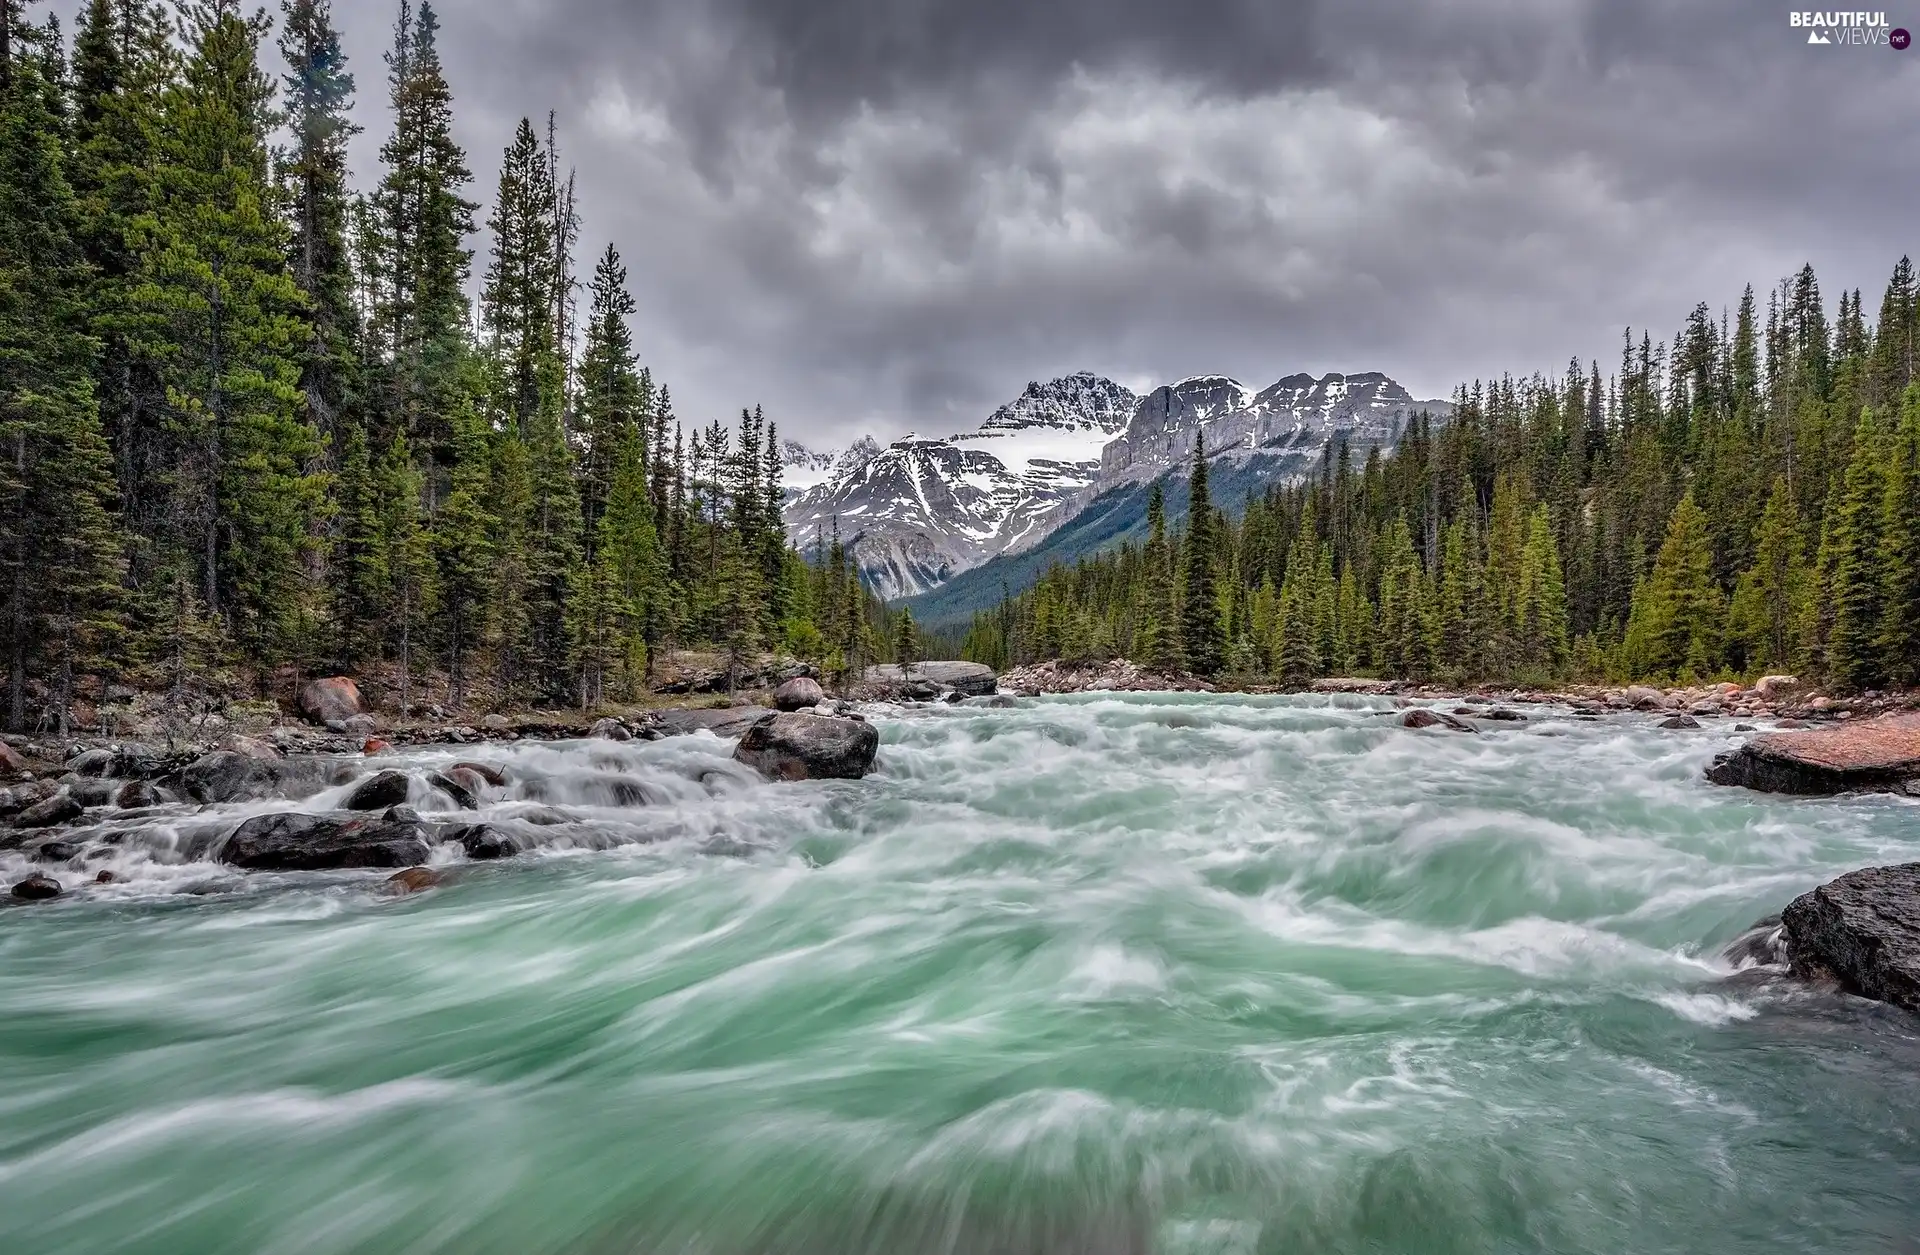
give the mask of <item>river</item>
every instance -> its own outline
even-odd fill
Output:
[[[765,1255],[1400,1252],[1920,1252],[1920,1019],[1728,966],[1719,952],[1752,921],[1841,871],[1920,857],[1920,806],[1890,797],[1793,802],[1703,784],[1700,771],[1729,731],[1660,731],[1641,715],[1589,722],[1546,711],[1477,736],[1400,730],[1370,699],[1089,696],[883,713],[880,771],[864,781],[769,785],[727,761],[731,745],[703,735],[647,744],[502,745],[401,755],[419,766],[479,758],[539,784],[489,806],[499,823],[543,822],[544,848],[510,862],[455,866],[445,887],[397,900],[379,894],[380,873],[239,876],[180,858],[199,819],[147,820],[106,861],[123,882],[0,915],[0,1250],[10,1255],[411,1253]]]

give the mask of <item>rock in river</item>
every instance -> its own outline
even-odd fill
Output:
[[[651,726],[666,736],[684,735],[704,730],[723,738],[740,736],[761,719],[771,713],[764,708],[751,706],[713,709],[680,709],[659,711]]]
[[[1454,731],[1478,733],[1478,729],[1462,720],[1444,712],[1424,707],[1416,707],[1406,711],[1398,721],[1403,728],[1416,729],[1441,727]]]
[[[346,720],[365,712],[365,707],[356,683],[348,677],[329,677],[311,681],[302,688],[298,696],[298,705],[301,713],[314,722],[324,725],[344,724]]]
[[[430,847],[419,824],[374,819],[292,813],[279,813],[252,818],[239,826],[221,849],[220,861],[248,870],[284,871],[353,868],[405,868],[425,863]]]
[[[12,886],[11,893],[14,898],[29,901],[47,900],[61,896],[63,889],[59,882],[47,876],[36,873]]]
[[[1899,789],[1906,782],[1920,778],[1920,715],[1898,715],[1858,723],[1758,736],[1737,750],[1719,756],[1705,774],[1712,782],[1769,792],[1804,795],[1827,795],[1856,790],[1882,791]]]
[[[406,773],[389,770],[379,772],[358,785],[343,803],[346,809],[356,811],[373,811],[382,810],[405,802],[410,788],[410,778]]]
[[[1920,863],[1864,869],[1849,873],[1794,900],[1782,915],[1793,973],[1806,978],[1835,978],[1851,992],[1920,1013]]]
[[[983,664],[960,661],[932,661],[915,664],[908,675],[896,664],[883,664],[868,667],[865,674],[866,682],[884,685],[925,684],[952,689],[969,696],[991,695],[996,691],[998,683],[996,672]]]
[[[736,750],[734,759],[753,767],[773,780],[858,779],[872,769],[879,739],[878,730],[862,720],[832,718],[806,713],[769,714],[749,728]]]
[[[35,829],[55,826],[80,818],[84,810],[79,800],[69,791],[63,790],[53,796],[21,811],[13,820],[14,826],[24,829]]]

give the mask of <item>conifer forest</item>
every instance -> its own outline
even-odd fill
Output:
[[[441,68],[434,6],[401,0],[376,91],[345,65],[328,0],[285,0],[271,20],[230,0],[90,0],[71,33],[27,0],[0,0],[0,561],[8,728],[65,727],[75,703],[119,685],[166,693],[182,704],[274,694],[323,669],[379,670],[398,705],[593,707],[640,697],[666,651],[700,647],[739,662],[776,649],[838,674],[943,646],[867,594],[837,541],[796,550],[785,537],[777,422],[749,398],[737,418],[682,420],[627,326],[636,303],[617,244],[591,241],[553,119],[523,119],[504,143],[497,189],[484,202],[453,131],[455,94]],[[1913,386],[1920,299],[1911,263],[1899,260],[1870,321],[1862,291],[1841,291],[1833,318],[1812,269],[1697,306],[1667,340],[1630,330],[1616,358],[1460,387],[1449,421],[1415,421],[1389,452],[1329,453],[1318,473],[1244,502],[1209,500],[1204,456],[1192,465],[1191,508],[1176,528],[1156,498],[1149,538],[1053,570],[944,643],[988,664],[1124,656],[1155,669],[1283,683],[1346,672],[1454,683],[1704,678],[1795,670],[1851,692],[1920,682],[1920,389]],[[362,127],[381,134],[377,183],[353,187],[346,146]]]

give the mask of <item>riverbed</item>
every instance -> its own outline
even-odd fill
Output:
[[[1888,796],[1796,801],[1706,785],[1701,768],[1737,739],[1725,725],[1664,731],[1643,715],[1584,720],[1548,707],[1473,735],[1397,728],[1385,699],[1093,694],[986,707],[878,708],[880,770],[863,781],[768,784],[712,736],[416,751],[381,763],[425,769],[473,758],[537,785],[489,801],[487,818],[537,836],[530,854],[480,865],[443,850],[442,887],[393,899],[377,873],[237,874],[196,858],[208,829],[287,802],[143,819],[98,863],[117,883],[0,913],[0,1250],[16,1255],[422,1252],[725,1255],[1413,1252],[1913,1252],[1920,1205],[1920,1018],[1728,965],[1724,945],[1810,887],[1862,865],[1920,860],[1920,803]]]

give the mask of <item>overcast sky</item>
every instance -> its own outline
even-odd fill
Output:
[[[559,111],[564,159],[579,168],[586,255],[614,240],[629,261],[642,357],[672,389],[682,418],[701,420],[762,402],[787,434],[828,446],[865,432],[943,434],[969,427],[1032,380],[1090,368],[1139,389],[1200,372],[1228,372],[1258,387],[1290,372],[1383,370],[1426,397],[1478,375],[1562,369],[1570,354],[1616,361],[1621,327],[1646,324],[1662,339],[1699,299],[1719,307],[1811,260],[1829,295],[1861,285],[1871,314],[1894,260],[1920,245],[1919,49],[1809,47],[1784,6],[1744,0],[1449,0],[1421,5],[1340,0],[443,0],[443,50],[480,202],[491,203],[498,156],[519,116]],[[359,83],[363,177],[388,126],[380,54],[389,39],[395,0],[333,0]],[[1920,0],[1888,17],[1920,28]]]

